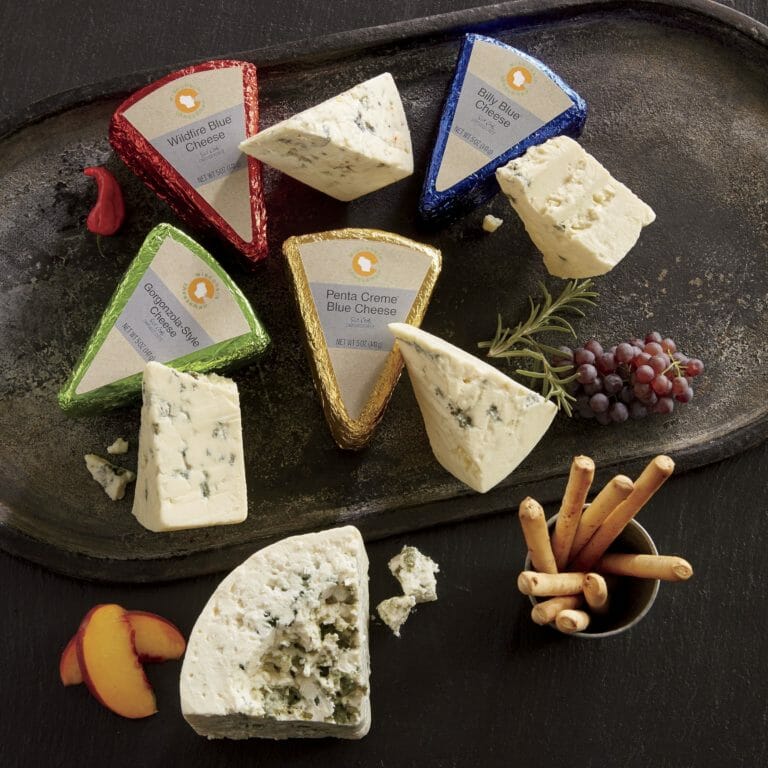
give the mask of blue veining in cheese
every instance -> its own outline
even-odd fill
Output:
[[[497,194],[499,187],[494,175],[495,170],[533,146],[557,135],[579,136],[586,119],[587,109],[585,101],[542,62],[493,38],[468,33],[461,48],[453,81],[443,110],[436,142],[425,180],[420,203],[420,214],[427,220],[438,222],[476,207]]]

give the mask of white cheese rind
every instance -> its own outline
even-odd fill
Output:
[[[111,500],[121,500],[124,496],[127,485],[136,480],[136,475],[131,471],[113,464],[107,460],[95,454],[88,454],[84,456],[87,469],[92,477],[103,489]]]
[[[350,526],[327,531],[291,537],[256,552],[222,581],[201,613],[191,633],[181,673],[180,690],[182,715],[199,734],[212,738],[281,738],[334,736],[351,739],[362,738],[370,728],[368,612],[368,559],[359,530]]]
[[[400,638],[400,629],[408,618],[412,609],[416,605],[416,600],[413,595],[402,595],[386,599],[378,604],[376,609],[380,619],[389,627],[396,637]]]
[[[266,163],[310,186],[339,200],[348,202],[413,174],[413,158],[410,134],[400,96],[392,76],[384,73],[260,132],[240,144],[240,150]]]
[[[152,531],[167,531],[243,522],[247,516],[247,495],[238,389],[234,381],[220,376],[180,372],[157,362],[149,362],[145,368],[138,454],[138,472],[133,513],[141,524]]]
[[[576,142],[566,136],[560,136],[526,150],[525,154],[496,171],[496,176],[502,190],[522,220],[531,239],[544,256],[544,263],[550,274],[563,278],[583,278],[604,274],[616,266],[636,243],[643,227],[656,220],[654,211],[623,184],[612,177],[608,171]]]
[[[388,326],[398,340],[434,455],[446,470],[478,492],[486,492],[510,474],[525,458],[545,434],[557,412],[556,406],[537,393],[514,381],[483,361],[440,339],[408,324],[395,323]]]
[[[436,581],[435,574],[439,572],[439,565],[428,556],[411,546],[404,546],[400,553],[391,559],[388,564],[390,571],[400,583],[404,594],[408,596],[413,596],[417,603],[437,601]]]

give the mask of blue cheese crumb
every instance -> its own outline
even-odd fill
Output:
[[[410,546],[404,546],[400,553],[391,559],[388,564],[391,572],[400,583],[405,596],[413,596],[416,603],[437,601],[436,582],[435,574],[440,570],[437,563],[414,547]]]
[[[496,231],[501,227],[503,223],[503,219],[490,214],[488,214],[483,217],[482,226],[483,230],[489,233],[492,233]]]
[[[379,617],[392,631],[396,637],[400,638],[400,630],[407,619],[416,603],[416,598],[412,595],[405,595],[388,598],[377,605],[377,612]]]
[[[113,464],[107,460],[95,454],[88,454],[84,456],[86,466],[92,477],[103,489],[111,500],[121,500],[124,496],[127,485],[135,480],[135,474],[131,471]]]
[[[129,443],[126,439],[122,437],[118,437],[111,445],[107,447],[107,453],[111,455],[119,454],[123,454],[127,453],[129,447]]]

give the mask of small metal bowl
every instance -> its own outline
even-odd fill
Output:
[[[585,639],[595,639],[615,636],[624,632],[637,624],[648,612],[656,599],[659,589],[659,580],[620,576],[614,577],[608,576],[609,584],[609,608],[606,614],[602,615],[591,614],[590,624],[586,630],[569,635]],[[609,549],[609,552],[658,555],[658,551],[648,532],[636,520],[631,520]],[[555,515],[546,521],[551,532],[559,515]],[[524,570],[531,570],[532,566],[530,555],[525,560]],[[538,597],[530,596],[530,601],[534,605],[540,601]],[[550,627],[556,628],[554,623],[550,623]]]

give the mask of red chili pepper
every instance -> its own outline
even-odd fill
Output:
[[[122,193],[119,185],[112,173],[102,166],[84,168],[84,174],[93,178],[96,182],[98,190],[97,200],[90,212],[86,222],[88,230],[96,234],[108,236],[115,234],[123,223],[125,216],[125,211]]]

